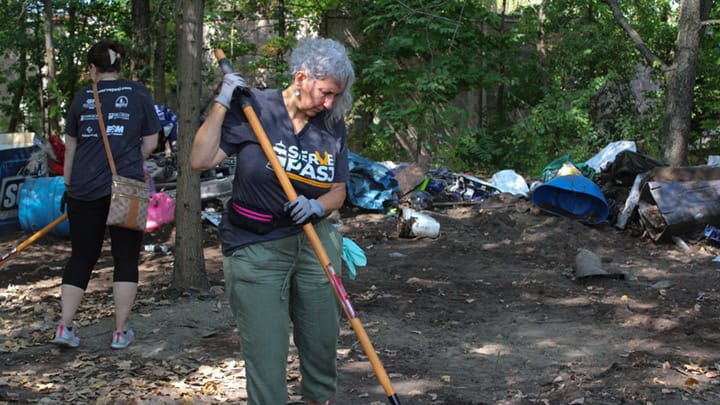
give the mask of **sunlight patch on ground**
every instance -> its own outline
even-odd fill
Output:
[[[681,325],[678,320],[663,318],[657,318],[650,316],[639,314],[635,314],[627,317],[622,324],[622,325],[626,327],[649,328],[656,331],[665,331],[677,328]]]
[[[546,303],[550,305],[577,306],[581,306],[590,304],[593,302],[589,296],[577,296],[579,297],[561,298],[557,299],[547,298]]]
[[[647,303],[635,300],[632,296],[626,295],[616,295],[612,296],[607,296],[598,301],[605,304],[614,305],[627,305],[631,307],[633,311],[642,310],[651,310],[657,308],[658,304],[657,303]]]
[[[684,346],[680,347],[669,345],[663,342],[653,339],[633,339],[627,342],[627,351],[628,355],[635,352],[644,353],[652,353],[656,355],[665,356],[669,359],[679,357],[684,358],[687,363],[697,362],[703,363],[716,364],[719,356],[716,350],[711,347],[705,348],[700,348],[689,346]],[[675,359],[673,364],[678,362]]]
[[[655,267],[649,266],[639,266],[633,269],[633,273],[636,275],[641,275],[648,278],[652,280],[663,278],[671,277],[673,273],[663,270],[661,270]]]
[[[482,250],[489,250],[502,248],[511,244],[511,242],[508,238],[504,240],[494,243],[485,243],[480,246]]]
[[[486,356],[493,356],[508,355],[512,352],[509,347],[501,344],[490,343],[479,347],[472,348],[468,351],[474,354],[478,354]]]
[[[566,358],[579,359],[583,360],[588,358],[592,356],[593,352],[592,351],[581,348],[577,348],[575,349],[571,349],[567,350],[563,353]]]
[[[428,396],[431,400],[438,396],[432,392],[439,389],[448,384],[440,376],[436,381],[427,379],[405,376],[405,378],[401,375],[395,375],[391,373],[390,376],[392,386],[396,393],[403,393],[401,398]],[[338,371],[344,374],[348,374],[352,373],[365,376],[372,374],[372,367],[369,362],[353,362],[343,364],[338,367]],[[384,388],[378,383],[367,388],[367,391],[359,390],[357,392],[358,397],[363,397],[381,395],[385,395]]]
[[[437,391],[447,384],[447,382],[443,382],[441,378],[436,381],[425,379],[413,379],[409,380],[401,380],[393,379],[392,386],[401,401],[416,397],[422,397],[427,396],[431,401],[438,396],[432,391]],[[366,392],[357,391],[358,397],[367,397],[369,394],[373,396],[385,396],[385,393],[381,385],[378,383]],[[375,404],[375,402],[369,402],[367,403]]]
[[[361,362],[351,362],[343,364],[339,369],[349,372],[365,373],[372,372],[372,367],[369,362],[365,362],[359,361]]]
[[[665,345],[664,344],[654,339],[629,339],[626,345],[629,351],[642,351],[655,352]]]
[[[560,298],[554,299],[550,298],[546,298],[546,303],[552,305],[570,306],[572,307],[601,304],[614,305],[631,306],[633,311],[642,310],[651,310],[657,308],[657,303],[649,303],[636,300],[631,296],[626,295],[598,296],[589,296],[581,296],[565,298]]]
[[[447,214],[449,217],[462,219],[469,218],[475,218],[478,214],[470,207],[460,207],[456,208],[452,208],[448,209]]]
[[[446,286],[450,284],[450,281],[424,279],[416,277],[411,277],[405,282],[408,284],[414,284],[422,286],[427,288],[441,286]]]
[[[551,348],[556,348],[560,347],[560,346],[557,341],[556,341],[552,339],[542,339],[535,344],[535,347],[540,348],[546,348],[544,349]]]

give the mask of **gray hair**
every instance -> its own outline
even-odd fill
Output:
[[[336,97],[332,107],[326,118],[326,125],[330,128],[350,110],[352,103],[351,87],[355,79],[354,70],[345,47],[336,40],[320,38],[305,38],[300,40],[290,56],[290,70],[293,77],[299,71],[304,71],[310,79],[322,80],[327,78],[331,78],[339,82],[343,90]]]

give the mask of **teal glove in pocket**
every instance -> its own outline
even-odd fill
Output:
[[[351,239],[343,238],[342,242],[342,259],[347,264],[349,276],[351,280],[354,280],[356,276],[356,272],[355,265],[360,266],[364,266],[367,264],[367,260],[363,250],[354,242]]]

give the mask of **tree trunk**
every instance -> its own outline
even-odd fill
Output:
[[[18,78],[12,87],[12,94],[13,94],[11,103],[10,118],[7,130],[9,132],[17,132],[19,126],[23,121],[24,117],[23,110],[21,105],[22,101],[25,96],[28,62],[27,57],[27,53],[24,49],[19,56]]]
[[[496,89],[496,98],[494,116],[489,119],[494,119],[498,117],[504,117],[505,113],[505,99],[504,94],[506,90],[503,82],[501,81],[498,85]],[[506,23],[506,14],[507,0],[503,0],[502,5],[502,9],[500,15],[500,30],[501,35],[505,35]],[[501,62],[498,68],[498,74],[501,76],[505,76],[505,64]]]
[[[150,22],[150,11],[149,0],[132,0],[132,23],[130,59],[130,69],[132,78],[145,84],[148,84],[148,80],[151,76],[150,61],[150,35],[151,31]]]
[[[278,14],[277,18],[278,24],[278,36],[285,39],[286,33],[286,19],[285,0],[278,0]]]
[[[691,127],[691,116],[693,104],[697,64],[700,42],[704,32],[702,21],[707,19],[713,4],[714,0],[681,0],[678,23],[678,32],[673,60],[668,66],[657,55],[652,52],[622,13],[617,0],[601,0],[610,6],[616,20],[627,33],[645,59],[651,64],[659,64],[662,68],[665,77],[666,87],[663,128],[664,152],[664,159],[672,166],[683,166],[688,164],[688,140]]]
[[[688,164],[688,139],[691,123],[698,54],[702,32],[701,0],[685,0],[681,3],[680,16],[678,24],[679,29],[675,49],[675,55],[672,65],[665,71],[665,79],[667,87],[664,114],[663,133],[665,149],[665,159],[671,166],[683,166]]]
[[[202,225],[200,192],[199,194],[200,174],[190,169],[189,158],[195,133],[200,119],[201,71],[203,36],[203,17],[204,5],[203,0],[176,0],[177,93],[179,102],[178,115],[177,165],[178,171],[176,201],[176,232],[173,286],[179,289],[207,289],[209,284],[207,279],[202,244],[203,238]]]
[[[30,57],[31,63],[38,67],[38,70],[32,79],[33,86],[36,90],[39,96],[37,98],[39,110],[39,122],[37,125],[41,128],[40,131],[44,131],[47,120],[47,116],[46,101],[43,95],[45,86],[42,71],[45,61],[45,56],[38,52],[30,52]],[[44,18],[46,17],[37,15],[37,20],[33,21],[34,27],[34,32],[37,33],[36,38],[38,38],[44,26]],[[31,129],[35,132],[35,127]]]
[[[278,36],[284,39],[286,36],[286,17],[285,0],[279,0],[278,5],[278,13],[277,17],[278,25],[277,23],[278,31]],[[284,60],[284,56],[283,52],[279,52],[275,55],[275,59],[276,69],[283,65]]]
[[[55,112],[57,109],[56,91],[52,88],[56,83],[55,50],[53,36],[53,19],[54,13],[52,0],[44,0],[44,11],[45,21],[44,26],[45,48],[46,81],[44,90],[47,95],[47,103],[46,103],[48,122],[48,137],[59,132],[59,121]]]
[[[154,86],[154,99],[156,104],[167,105],[165,74],[168,41],[167,32],[168,19],[172,11],[165,11],[165,1],[162,1],[158,8],[157,18],[155,24],[155,40],[153,64]]]
[[[80,51],[66,51],[58,57],[63,57],[65,61],[65,72],[60,80],[63,84],[62,88],[65,99],[70,100],[76,91],[82,73],[82,69],[74,57],[79,54],[85,55]],[[67,31],[65,40],[73,41],[70,43],[77,43],[78,39],[78,26],[84,22],[78,20],[78,9],[79,5],[75,2],[70,2],[67,6],[67,17],[65,21],[65,26]]]
[[[542,0],[538,9],[538,15],[539,31],[538,36],[537,52],[539,59],[538,63],[543,68],[547,62],[547,40],[545,31],[547,20],[547,16],[545,11],[549,0]],[[547,88],[549,80],[546,73],[546,69],[541,69],[541,75],[540,79],[543,86]]]

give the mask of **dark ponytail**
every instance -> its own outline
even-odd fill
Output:
[[[120,72],[121,68],[121,60],[124,53],[124,49],[122,45],[116,41],[112,40],[103,40],[93,45],[88,52],[87,57],[87,61],[88,65],[92,64],[96,67],[98,72],[102,73],[113,72]]]

